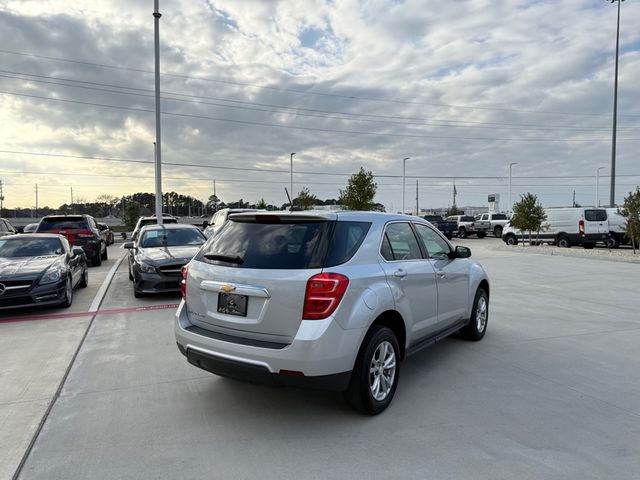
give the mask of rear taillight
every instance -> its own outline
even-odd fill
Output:
[[[310,320],[325,319],[335,311],[344,295],[349,283],[349,279],[344,275],[333,273],[321,273],[310,278],[307,282],[303,312],[303,320]]]
[[[583,219],[580,219],[579,222],[578,227],[579,225],[579,233],[582,235],[586,234],[585,233],[585,223]]]
[[[76,236],[80,238],[93,238],[97,236],[91,231],[89,230],[82,230],[77,232],[76,231]]]
[[[184,299],[186,299],[186,289],[187,285],[188,269],[188,265],[186,265],[182,267],[182,279],[180,283],[181,292],[183,300]]]

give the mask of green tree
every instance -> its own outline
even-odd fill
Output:
[[[635,255],[637,246],[640,241],[640,187],[636,187],[636,192],[630,192],[628,196],[624,199],[624,203],[622,208],[618,212],[627,219],[626,226],[626,235],[631,241],[634,255]]]
[[[539,202],[536,195],[529,193],[521,195],[521,200],[514,204],[513,213],[511,220],[511,224],[522,232],[523,241],[524,243],[524,232],[529,231],[529,243],[531,244],[532,231],[539,233],[542,228],[543,224],[547,217],[543,207]]]
[[[445,214],[445,217],[447,217],[455,215],[459,215],[459,212],[456,205],[454,204],[449,208]]]
[[[129,202],[126,206],[125,211],[124,222],[128,230],[132,231],[135,227],[138,220],[141,215],[141,208],[139,202]]]
[[[308,188],[304,187],[299,193],[297,198],[293,200],[294,205],[300,206],[303,210],[307,210],[317,203],[317,198],[315,195],[311,194]]]
[[[264,198],[262,198],[257,202],[256,207],[258,209],[268,209],[269,206],[267,204]]]
[[[377,189],[377,185],[374,181],[372,171],[365,171],[362,166],[360,170],[349,178],[348,184],[345,190],[340,190],[340,203],[349,210],[357,210],[364,211],[371,210]]]

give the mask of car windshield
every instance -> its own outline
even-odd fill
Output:
[[[194,228],[179,228],[177,229],[157,229],[145,231],[141,237],[140,244],[141,248],[152,248],[178,246],[195,246],[202,245],[206,239],[200,231]]]
[[[61,255],[63,252],[63,246],[58,238],[19,238],[15,239],[0,240],[0,257],[10,258]]]
[[[72,217],[68,218],[63,217],[59,218],[47,218],[43,219],[38,227],[38,232],[56,231],[63,230],[88,230],[89,228],[88,224],[85,218],[81,217]]]

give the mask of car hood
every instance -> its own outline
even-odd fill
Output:
[[[173,246],[171,247],[143,248],[138,249],[138,258],[143,261],[159,265],[182,262],[180,261],[188,262],[199,250],[201,246]]]
[[[20,257],[14,258],[0,257],[0,279],[30,278],[39,276],[45,270],[53,264],[61,260],[64,256],[43,256],[41,257]]]

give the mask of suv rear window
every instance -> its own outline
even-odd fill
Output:
[[[273,217],[267,217],[278,223],[263,223],[243,218],[227,222],[218,235],[214,236],[196,256],[196,260],[222,265],[243,268],[268,269],[311,269],[337,265],[348,261],[359,248],[371,224],[364,222],[335,222],[317,219],[292,219]],[[239,258],[240,262],[232,261],[228,262],[223,259],[210,258],[217,255],[233,258]]]
[[[588,221],[606,221],[607,219],[607,215],[606,210],[600,209],[588,209],[584,211],[585,215],[585,220]]]
[[[462,222],[474,222],[475,220],[475,218],[471,216],[462,216],[459,221]]]
[[[84,217],[53,217],[51,218],[43,218],[37,229],[38,232],[45,232],[57,230],[89,230],[89,225]]]
[[[492,217],[493,220],[507,220],[507,218],[505,214],[493,214]]]

